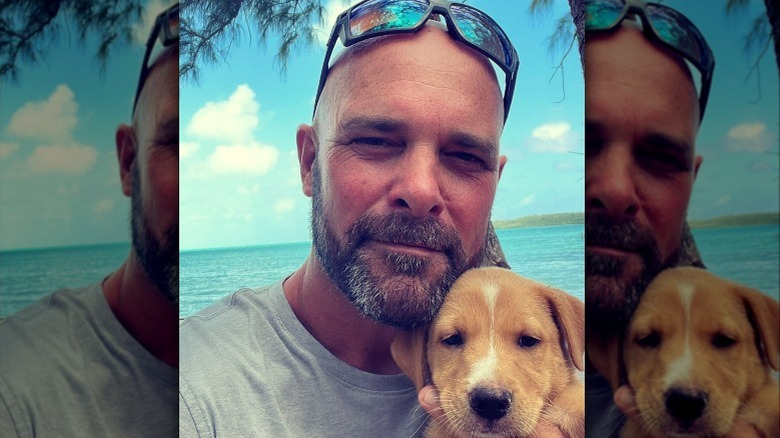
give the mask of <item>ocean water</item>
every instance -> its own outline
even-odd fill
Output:
[[[704,263],[709,271],[715,274],[749,286],[757,289],[768,295],[780,300],[780,225],[764,225],[762,226],[701,229],[692,231]]]
[[[303,263],[310,251],[310,243],[302,243],[180,252],[180,315],[184,317],[192,314],[225,296],[245,287],[256,288],[278,281],[289,275]],[[565,225],[559,226],[496,230],[509,265],[519,274],[564,290],[580,298],[584,297],[584,254],[583,225]]]
[[[182,252],[180,256],[181,290],[180,316],[187,316],[243,287],[257,288],[282,279],[299,267],[309,253],[310,243],[293,243],[288,244]],[[84,286],[101,280],[120,265],[128,253],[129,243],[104,245],[0,252],[0,317],[7,316],[60,288]],[[693,232],[705,263],[712,272],[758,289],[780,300],[780,225],[747,227],[702,229]],[[498,235],[508,261],[515,272],[566,291],[582,299],[584,292],[583,225],[561,226],[498,230]]]
[[[0,252],[0,317],[7,316],[51,293],[62,288],[75,288],[88,285],[100,281],[117,268],[129,254],[129,243],[11,251]]]

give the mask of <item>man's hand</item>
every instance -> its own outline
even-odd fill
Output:
[[[637,417],[639,413],[636,403],[633,390],[627,385],[622,385],[614,392],[614,400],[618,408],[630,419]],[[731,430],[722,438],[760,438],[759,434],[753,426],[738,417],[735,420]]]
[[[418,394],[418,400],[420,404],[429,414],[434,421],[440,421],[440,424],[443,424],[443,411],[438,401],[438,392],[434,386],[430,385],[422,388]],[[538,423],[533,437],[538,438],[567,438],[557,427],[552,424],[540,419]],[[472,435],[469,433],[465,433],[461,436],[468,437]]]

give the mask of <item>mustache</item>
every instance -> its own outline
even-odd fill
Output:
[[[617,219],[601,213],[585,213],[585,245],[615,248],[631,252],[645,253],[654,251],[657,245],[655,238],[651,231],[642,227],[630,218],[623,218]]]
[[[431,217],[421,218],[416,218],[405,213],[397,212],[388,215],[378,216],[365,214],[355,222],[348,232],[350,242],[352,242],[354,247],[358,247],[369,241],[376,241],[422,247],[437,251],[443,252],[448,255],[462,251],[460,239],[456,231],[435,218]]]

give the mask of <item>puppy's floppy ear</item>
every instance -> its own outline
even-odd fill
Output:
[[[425,386],[425,375],[427,368],[427,350],[428,326],[424,326],[412,330],[400,332],[395,338],[391,345],[391,353],[396,363],[401,369],[414,383],[418,391]]]
[[[584,326],[585,311],[584,310],[584,302],[564,292],[548,287],[545,292],[552,315],[558,329],[562,342],[562,347],[564,354],[568,354],[573,363],[578,370],[584,371],[584,345],[585,341]]]
[[[741,285],[738,289],[738,293],[745,305],[751,324],[758,335],[760,339],[759,352],[762,352],[765,358],[774,370],[780,370],[780,329],[780,303],[771,297],[753,289]]]

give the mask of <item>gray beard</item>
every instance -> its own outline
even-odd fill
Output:
[[[163,241],[156,239],[150,228],[148,221],[144,213],[140,187],[140,178],[137,165],[134,161],[131,169],[133,178],[131,202],[131,223],[132,245],[140,261],[145,273],[167,300],[178,306],[179,300],[179,243],[178,222],[166,230]]]
[[[626,220],[616,220],[600,215],[586,214],[586,244],[596,244],[608,246],[617,246],[630,249],[640,254],[642,258],[641,271],[632,277],[628,277],[627,269],[623,259],[606,255],[586,252],[585,259],[586,292],[585,297],[587,316],[586,320],[587,330],[606,334],[623,333],[647,286],[658,273],[665,269],[677,265],[679,258],[679,249],[666,260],[662,259],[656,240],[651,231],[639,227],[636,223]]]
[[[339,244],[337,237],[329,228],[324,215],[320,187],[320,173],[315,159],[312,177],[312,234],[316,255],[328,277],[356,308],[361,314],[380,323],[403,329],[410,329],[431,322],[441,306],[452,284],[466,269],[477,266],[482,259],[484,250],[471,259],[467,259],[457,232],[434,218],[419,219],[400,212],[382,216],[365,214],[354,223],[346,233],[346,242]],[[437,250],[446,255],[446,266],[437,266],[436,260],[394,252],[369,251],[364,245],[376,241],[418,245]]]

